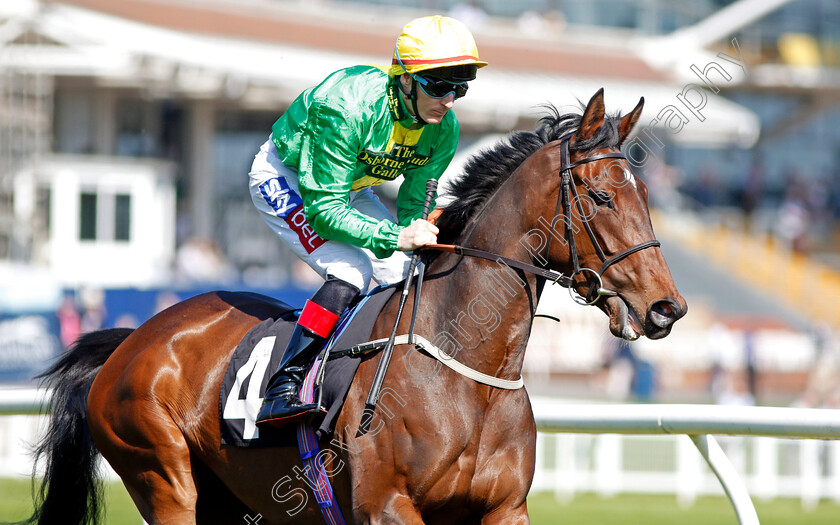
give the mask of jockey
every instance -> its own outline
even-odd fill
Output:
[[[463,24],[449,17],[431,16],[408,22],[397,40],[390,69],[359,65],[333,72],[322,83],[303,92],[272,127],[272,133],[255,158],[250,175],[251,198],[265,221],[293,252],[327,280],[305,305],[277,370],[271,378],[256,423],[277,426],[301,419],[319,407],[301,403],[298,394],[304,375],[343,312],[373,280],[382,285],[403,280],[409,260],[405,253],[436,241],[437,227],[421,218],[427,179],[439,178],[454,156],[459,132],[458,120],[450,110],[456,99],[464,96],[479,67],[483,67],[472,35]],[[404,176],[396,202],[397,216],[395,220],[370,187]]]

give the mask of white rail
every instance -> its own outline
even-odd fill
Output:
[[[704,405],[627,405],[572,404],[535,400],[532,406],[538,428],[541,432],[581,433],[592,434],[683,434],[688,435],[719,480],[731,502],[741,525],[759,525],[759,520],[745,485],[738,473],[711,434],[765,436],[788,438],[840,439],[840,410]]]
[[[745,484],[712,435],[755,436],[828,440],[840,439],[840,410],[763,407],[744,407],[709,405],[631,405],[573,404],[536,398],[532,405],[538,429],[541,433],[588,434],[604,434],[603,439],[612,434],[649,435],[687,435],[698,449],[717,477],[731,501],[740,525],[758,525],[759,521]],[[18,442],[26,437],[33,441],[40,416],[8,415],[0,418],[0,427],[6,429],[0,435],[15,439],[0,439],[0,476],[25,472],[21,469],[25,455]],[[0,413],[32,413],[38,409],[44,398],[42,393],[34,389],[0,389]],[[840,484],[840,441],[833,446],[836,484]],[[558,442],[558,457],[567,455]],[[616,449],[607,447],[607,454],[621,454]],[[610,478],[609,474],[600,473],[601,478]],[[814,447],[802,448],[813,452]]]
[[[48,393],[44,391],[28,387],[0,387],[0,414],[23,414],[36,413],[40,410],[42,403],[47,397]]]
[[[675,434],[698,435],[702,434],[767,436],[793,438],[840,439],[840,410],[769,407],[661,404],[642,405],[624,404],[613,405],[560,403],[543,400],[535,400],[532,405],[538,426],[542,432],[642,434]]]

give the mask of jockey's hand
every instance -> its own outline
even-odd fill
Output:
[[[398,250],[405,252],[414,250],[424,245],[436,243],[439,230],[436,226],[423,219],[415,219],[412,223],[400,232],[398,240]]]

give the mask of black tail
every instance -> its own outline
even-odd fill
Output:
[[[132,329],[109,329],[84,334],[55,364],[38,376],[44,386],[52,390],[50,409],[51,415],[46,433],[35,450],[35,464],[45,458],[44,478],[35,497],[35,512],[31,517],[20,525],[86,525],[96,522],[101,509],[102,483],[96,476],[96,458],[98,454],[87,425],[86,416],[87,397],[94,379],[104,363],[114,351],[131,333]]]

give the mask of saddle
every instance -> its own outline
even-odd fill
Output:
[[[295,425],[277,428],[257,428],[255,422],[270,376],[279,364],[285,343],[290,339],[299,311],[285,304],[275,316],[258,324],[248,331],[234,351],[223,378],[219,398],[220,427],[222,444],[240,447],[273,446],[296,446]],[[324,343],[330,354],[316,381],[315,399],[320,399],[327,413],[315,431],[318,438],[322,439],[332,434],[338,416],[361,361],[374,355],[347,351],[369,340],[375,322],[381,310],[400,284],[375,288],[351,309],[345,312],[332,336]]]

